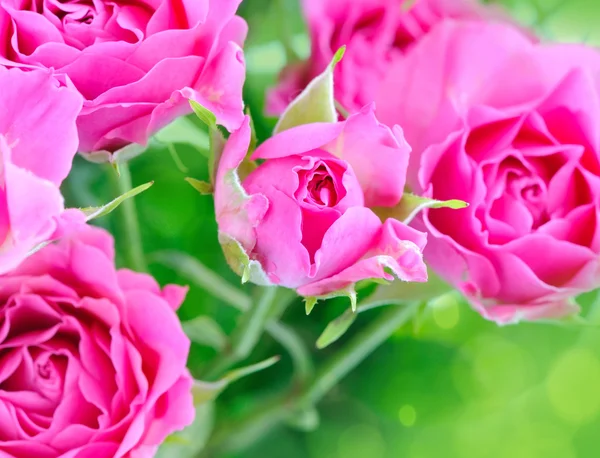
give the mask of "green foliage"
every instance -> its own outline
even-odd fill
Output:
[[[103,216],[107,215],[117,208],[126,200],[134,197],[150,188],[155,182],[150,182],[136,187],[114,199],[105,205],[98,207],[90,207],[82,208],[81,210],[86,216],[87,222]]]
[[[356,320],[357,314],[349,309],[337,318],[329,323],[317,340],[316,344],[317,348],[322,349],[332,344],[342,337],[354,322]]]

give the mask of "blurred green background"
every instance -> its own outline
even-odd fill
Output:
[[[600,332],[593,326],[534,324],[500,327],[485,321],[457,298],[434,307],[415,324],[407,325],[354,371],[318,405],[319,418],[305,418],[302,426],[281,425],[242,451],[219,455],[242,458],[421,458],[453,457],[468,458],[594,458],[600,455]],[[169,248],[189,253],[236,286],[240,280],[227,268],[218,244],[211,197],[202,196],[183,180],[187,176],[207,180],[206,158],[193,147],[176,143],[177,153],[187,172],[181,171],[166,145],[155,142],[149,150],[130,164],[135,185],[155,180],[153,188],[135,198],[141,226],[144,247],[147,254]],[[260,139],[267,137],[275,122],[262,116],[265,89],[273,84],[286,59],[281,40],[289,42],[299,55],[307,55],[309,45],[297,0],[244,0],[240,12],[251,25],[246,50],[248,72],[245,94]],[[600,0],[504,0],[504,4],[517,19],[549,40],[600,43]],[[248,361],[255,362],[275,354],[283,355],[280,364],[235,383],[222,394],[215,406],[217,424],[226,423],[243,415],[264,399],[286,388],[292,376],[292,365],[287,354],[267,335]],[[285,313],[283,321],[293,326],[307,344],[316,364],[343,347],[345,342],[381,312],[376,310],[361,315],[349,333],[336,343],[321,352],[314,349],[314,342],[327,323],[347,307],[344,301],[321,302],[307,318],[300,300]],[[99,205],[115,197],[114,172],[107,166],[97,166],[78,158],[74,172],[64,187],[70,206]],[[185,321],[202,314],[210,315],[229,333],[240,314],[194,285],[179,315]],[[194,343],[188,366],[196,373],[216,352]],[[150,268],[161,283],[174,282],[185,284],[189,281],[155,262]],[[118,211],[98,221],[112,231],[121,247],[125,244]],[[184,441],[164,447],[161,456],[194,456]],[[204,424],[193,436],[200,442],[212,420],[208,409],[201,411]],[[595,294],[582,299],[587,314]],[[198,133],[199,145],[206,139]]]

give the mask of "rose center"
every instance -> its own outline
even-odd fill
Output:
[[[321,177],[323,176],[315,176],[309,183],[309,197],[315,204],[329,207],[334,206],[337,202],[337,195],[333,181],[333,179],[329,176]]]
[[[296,197],[307,204],[318,207],[335,207],[344,196],[343,194],[340,196],[336,187],[335,179],[332,175],[335,171],[331,171],[330,166],[320,163],[315,168],[307,170],[303,170],[298,174],[300,182],[300,187],[296,193]]]
[[[39,363],[37,364],[37,368],[38,376],[43,379],[49,379],[51,376],[52,368],[50,367],[50,363],[51,362],[47,361],[46,362],[41,364]]]
[[[533,230],[548,221],[548,216],[546,198],[546,185],[539,177],[529,176],[523,176],[510,179],[508,189],[509,193],[516,199],[523,203],[531,214],[533,219]]]

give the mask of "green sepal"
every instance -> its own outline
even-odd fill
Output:
[[[216,128],[217,124],[217,120],[216,115],[206,108],[194,100],[189,101],[191,108],[198,118],[210,128]]]
[[[187,182],[202,195],[210,195],[214,193],[214,188],[213,184],[200,180],[190,177],[186,177],[185,180]]]
[[[249,281],[255,284],[263,286],[271,286],[273,285],[264,271],[261,265],[258,261],[250,259],[244,249],[238,241],[223,232],[219,232],[218,236],[226,261],[234,272],[241,277],[242,284],[246,283]]]
[[[319,300],[315,297],[305,297],[304,299],[305,305],[305,309],[306,315],[310,315],[314,307],[318,301]]]
[[[288,106],[278,121],[274,130],[274,135],[296,126],[312,123],[323,122],[335,123],[338,119],[334,97],[334,84],[333,73],[335,66],[342,58],[345,51],[345,47],[341,47],[335,54],[331,62],[323,73],[314,78],[302,92]]]
[[[106,215],[110,213],[126,200],[135,196],[143,192],[152,186],[154,182],[152,181],[136,187],[130,190],[104,205],[99,207],[90,207],[82,208],[81,210],[86,216],[86,222]]]
[[[410,224],[415,217],[422,211],[430,208],[435,209],[439,208],[462,209],[470,205],[466,202],[461,200],[455,199],[444,201],[437,200],[415,195],[411,193],[404,193],[403,197],[399,204],[391,208],[379,207],[373,210],[383,219],[394,218],[406,224]]]
[[[329,323],[317,340],[316,345],[317,349],[322,349],[330,345],[343,336],[354,322],[358,315],[350,309],[348,309],[341,315]]]
[[[305,308],[308,315],[312,310],[316,304],[320,300],[325,300],[340,297],[349,297],[351,304],[351,309],[356,312],[357,304],[357,295],[353,284],[347,287],[322,296],[308,296],[304,297],[305,304]]]

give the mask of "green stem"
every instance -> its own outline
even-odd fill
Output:
[[[148,267],[145,259],[137,213],[134,199],[125,199],[120,206],[122,231],[125,241],[123,247],[126,259],[125,260],[128,267],[139,272],[148,272]],[[132,183],[130,171],[127,163],[125,162],[119,164],[119,176],[117,182],[117,187],[119,195],[124,194],[132,189]]]
[[[224,303],[230,305],[240,311],[246,311],[252,306],[252,299],[246,294],[238,288],[231,284],[191,255],[176,251],[166,250],[149,254],[148,258],[151,263],[159,263],[172,269],[182,276],[190,280],[210,294]]]
[[[313,363],[309,352],[303,341],[291,327],[279,322],[271,321],[266,325],[266,330],[271,336],[277,342],[285,349],[290,356],[294,369],[294,380],[300,385],[306,383],[312,375],[314,371]]]
[[[345,348],[331,358],[318,372],[312,382],[299,392],[290,392],[260,407],[239,422],[217,431],[211,439],[208,448],[203,456],[211,456],[216,452],[234,452],[248,446],[257,441],[262,437],[273,427],[289,418],[299,410],[308,408],[321,400],[338,382],[363,361],[401,326],[410,320],[418,308],[416,304],[407,306],[389,306],[389,309],[381,313],[379,317],[355,336]]]
[[[367,327],[362,330],[351,340],[349,344],[338,353],[319,370],[314,380],[300,398],[299,404],[304,407],[317,403],[325,394],[383,343],[402,325],[411,319],[418,307],[414,305],[408,306],[391,306]]]
[[[204,290],[240,311],[245,312],[251,307],[252,301],[250,297],[238,288],[232,285],[196,259],[188,255],[173,251],[162,251],[150,255],[149,260],[153,262],[157,262],[169,267]],[[291,327],[276,321],[291,302],[295,300],[297,296],[290,290],[285,294],[279,294],[284,292],[280,287],[273,312],[266,326],[265,330],[276,342],[280,344],[291,357],[294,368],[295,381],[299,384],[305,383],[313,374],[313,364],[308,349],[298,334]]]
[[[242,316],[238,325],[234,330],[231,336],[231,342],[229,348],[217,356],[212,362],[207,369],[204,377],[210,380],[216,379],[232,366],[248,357],[258,342],[268,322],[275,297],[277,289],[276,287],[262,287],[260,296]]]

